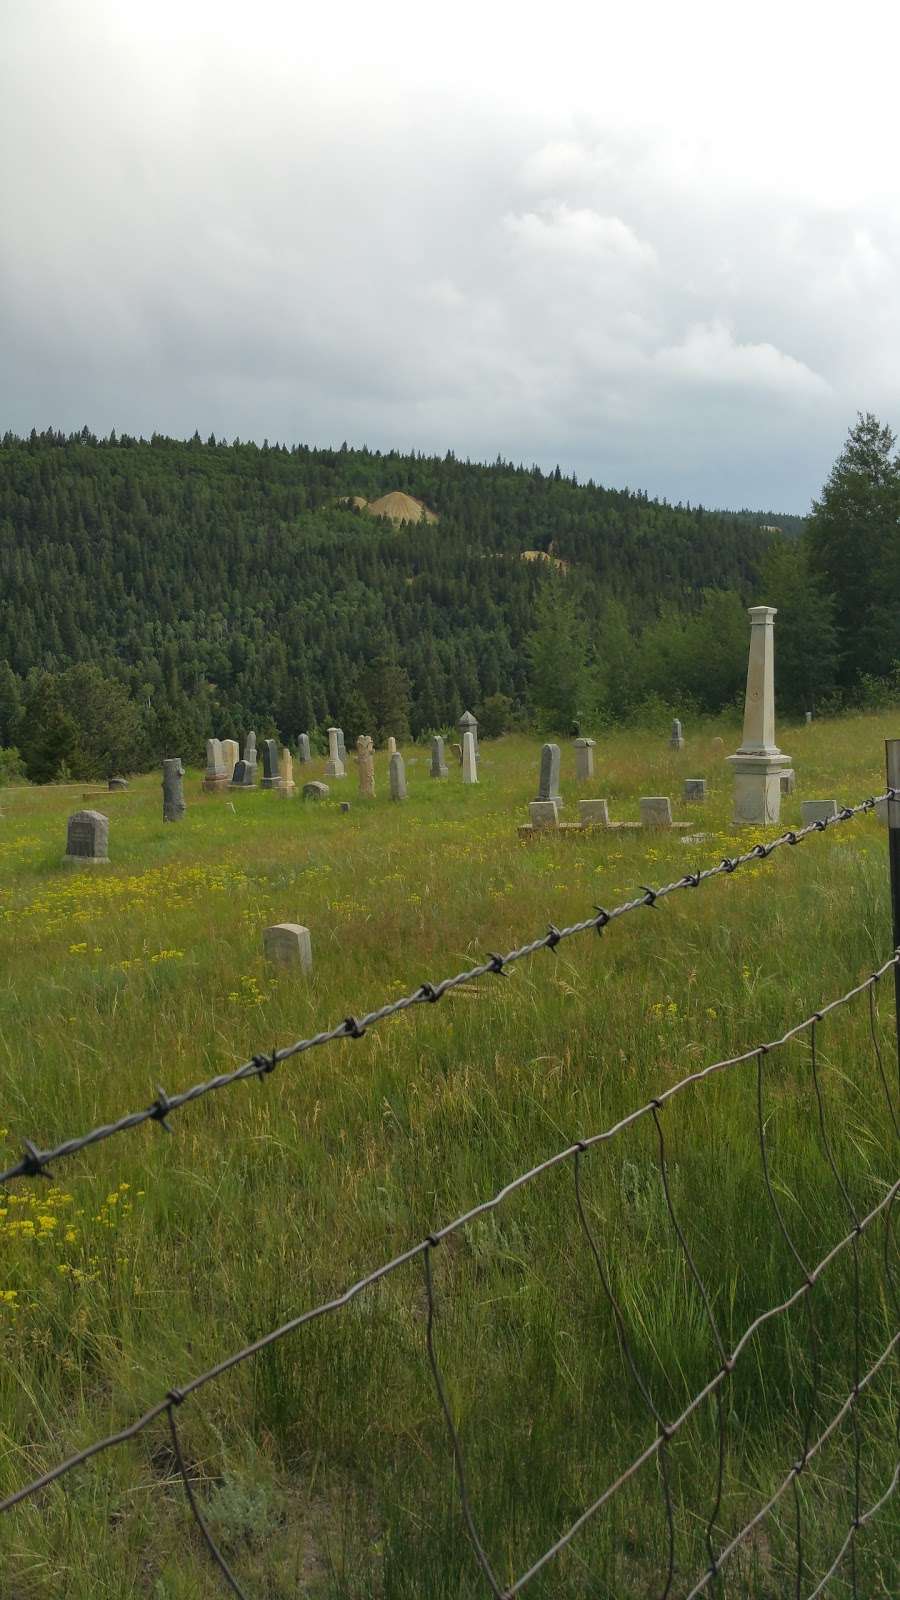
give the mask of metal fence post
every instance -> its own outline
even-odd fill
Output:
[[[895,950],[900,947],[900,799],[887,801],[890,878],[892,913],[893,941]],[[900,739],[890,739],[885,741],[887,787],[900,793]],[[900,1060],[900,966],[895,966],[894,973],[898,1060]]]

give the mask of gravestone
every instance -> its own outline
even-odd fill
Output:
[[[310,752],[310,742],[308,733],[301,733],[298,738],[298,758],[301,764],[309,763],[311,757]]]
[[[580,737],[575,740],[576,770],[576,780],[582,782],[591,780],[594,776],[594,756],[595,740],[588,738]]]
[[[331,727],[327,730],[329,742],[329,755],[325,770],[325,776],[334,779],[343,779],[346,775],[345,766],[340,754],[340,742],[343,736],[341,730],[336,727]]]
[[[673,720],[670,741],[670,747],[675,750],[680,750],[684,748],[684,739],[681,721],[677,718]]]
[[[835,800],[809,800],[801,803],[802,822],[804,827],[817,822],[830,820],[838,815],[838,805]]]
[[[339,758],[346,768],[346,753],[345,738],[343,729],[338,728],[338,752]]]
[[[810,711],[805,711],[805,721],[807,725],[811,724],[813,717],[813,713]]]
[[[685,779],[683,787],[683,799],[685,803],[704,803],[706,799],[706,779]]]
[[[463,754],[463,746],[459,743],[454,743],[453,749],[458,761],[458,765],[462,766]]]
[[[277,745],[275,739],[265,739],[262,746],[263,764],[263,777],[261,783],[262,789],[271,789],[279,787],[280,781],[279,761]]]
[[[794,769],[790,768],[785,770],[780,773],[780,790],[782,795],[790,795],[794,793],[795,787],[795,774]]]
[[[448,769],[444,757],[444,741],[442,737],[436,735],[432,740],[432,746],[430,776],[435,779],[442,779],[448,777]]]
[[[84,866],[99,864],[109,864],[108,851],[109,820],[106,816],[94,810],[84,810],[71,815],[68,820],[67,833],[67,848],[63,863]]]
[[[263,944],[265,957],[274,964],[308,973],[312,968],[311,934],[309,928],[298,924],[285,923],[266,927],[263,931]]]
[[[478,782],[476,753],[474,736],[470,729],[464,733],[463,742],[462,780],[464,784],[474,784]]]
[[[252,765],[245,760],[241,759],[236,762],[229,787],[234,788],[246,789],[255,787],[255,764]]]
[[[359,790],[361,795],[368,798],[375,798],[375,791],[374,745],[372,737],[361,735],[357,741],[357,761]]]
[[[289,798],[293,796],[295,786],[293,776],[293,757],[291,751],[285,746],[281,754],[279,770],[280,782],[280,792],[283,797]]]
[[[249,781],[246,786],[255,786],[256,780],[257,752],[255,730],[248,733],[245,745],[243,760],[250,769]]]
[[[742,743],[737,752],[728,759],[733,769],[735,786],[733,821],[735,825],[773,826],[779,822],[781,794],[780,772],[790,765],[790,757],[780,751],[775,742],[774,667],[774,624],[775,608],[764,606],[750,607],[751,628]]]
[[[529,814],[531,825],[535,829],[555,827],[558,825],[558,807],[556,802],[551,800],[538,800],[529,802]]]
[[[312,781],[303,785],[302,796],[304,800],[313,800],[317,801],[328,797],[330,793],[329,786],[323,782],[317,781]]]
[[[223,763],[226,776],[229,784],[232,780],[235,766],[240,758],[240,749],[237,741],[232,739],[221,740]]]
[[[714,736],[711,742],[711,749],[714,755],[719,755],[724,749],[724,739],[720,736]]]
[[[608,803],[606,799],[579,800],[579,819],[581,827],[592,826],[609,827]]]
[[[225,786],[228,780],[225,770],[221,741],[215,737],[206,741],[206,769],[203,785],[205,791],[214,791]]]
[[[109,778],[108,783],[108,790],[114,792],[127,790],[129,786],[127,780],[123,777],[118,776]]]
[[[163,761],[162,787],[163,791],[163,822],[171,822],[182,820],[186,809],[183,793],[184,768],[180,758],[170,758]]]
[[[553,801],[559,806],[562,802],[559,788],[560,776],[560,749],[556,743],[545,743],[542,748],[541,758],[538,801]]]
[[[404,801],[407,797],[407,790],[404,760],[400,752],[395,752],[390,759],[389,766],[390,796],[393,801]]]
[[[397,753],[397,745],[396,738],[392,735],[388,736],[386,745],[388,756],[390,757]]]
[[[672,822],[671,804],[669,797],[643,797],[639,799],[640,818],[641,826],[648,828],[671,828]]]
[[[478,723],[472,712],[464,711],[458,722],[462,744],[465,749],[465,732],[469,732],[473,735],[474,754],[477,762],[479,752],[478,737]]]
[[[339,804],[339,811],[343,814],[349,813],[351,809],[351,803],[348,801],[341,801]]]

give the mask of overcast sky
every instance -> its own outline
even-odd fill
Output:
[[[228,0],[0,0],[0,428],[56,427],[341,442],[532,461],[676,499],[805,512],[860,408],[900,426],[900,203],[898,197],[897,23],[886,3],[672,4],[578,5],[566,0],[335,3]]]

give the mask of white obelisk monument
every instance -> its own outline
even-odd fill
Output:
[[[774,672],[774,619],[777,608],[758,606],[749,608],[751,629],[742,744],[737,752],[728,759],[734,771],[735,789],[733,822],[737,825],[769,826],[777,824],[780,816],[780,771],[790,765],[791,758],[780,751],[775,743]]]

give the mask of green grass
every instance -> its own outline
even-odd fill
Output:
[[[779,1033],[866,975],[892,949],[885,830],[866,817],[535,958],[511,971],[286,1063],[273,1075],[214,1094],[176,1114],[171,1137],[151,1124],[59,1165],[50,1183],[14,1184],[0,1210],[0,1347],[0,1497],[271,1327],[336,1292],[572,1139],[599,1130],[696,1067]],[[675,757],[658,735],[617,733],[599,741],[593,795],[609,797],[613,816],[636,819],[638,795],[671,793],[677,817],[682,777],[707,776],[711,798],[691,813],[710,838],[692,847],[665,833],[519,842],[515,830],[536,787],[538,741],[512,737],[483,746],[479,788],[429,780],[427,751],[409,751],[407,805],[389,802],[386,756],[376,757],[378,798],[360,801],[352,776],[320,808],[265,793],[204,795],[191,773],[185,821],[163,826],[158,776],[136,779],[127,794],[86,802],[81,786],[0,792],[0,1166],[30,1137],[45,1146],[325,1026],[634,893],[747,846],[730,828],[730,780],[707,726]],[[474,1599],[487,1591],[462,1528],[450,1449],[427,1364],[422,1264],[415,1261],[332,1317],[310,1325],[205,1388],[178,1412],[183,1443],[210,1526],[250,1595]],[[519,1575],[655,1434],[625,1362],[577,1214],[570,1163],[540,1177],[435,1251],[436,1345],[465,1454],[475,1518],[502,1584]],[[194,1600],[226,1592],[185,1507],[164,1419],[135,1442],[101,1456],[0,1520],[3,1600]],[[662,1112],[673,1200],[727,1343],[800,1281],[765,1198],[757,1136],[753,1063],[686,1091]],[[583,1159],[585,1203],[624,1310],[635,1357],[664,1414],[675,1416],[718,1365],[710,1329],[664,1209],[653,1124],[648,1119]],[[724,1391],[729,1442],[716,1548],[763,1502],[799,1454],[799,1426],[814,1392],[804,1303],[757,1334]],[[848,1216],[819,1139],[807,1038],[768,1060],[765,1107],[773,1177],[788,1225],[811,1263],[848,1231]],[[869,1210],[897,1174],[897,1146],[875,1066],[865,998],[820,1026],[819,1051],[830,1138],[855,1205]],[[659,1471],[651,1462],[524,1592],[537,1598],[661,1594],[667,1550]],[[799,777],[782,819],[798,824],[802,796],[852,802],[882,789],[883,742],[897,719],[874,715],[780,730]],[[717,1439],[713,1404],[701,1408],[668,1450],[676,1524],[677,1594],[685,1594],[706,1563],[704,1529],[714,1501]],[[852,1518],[853,1427],[848,1420],[801,1478],[808,1590],[831,1560]],[[812,1431],[817,1434],[853,1384],[852,1253],[835,1260],[813,1296],[822,1365]],[[790,1493],[708,1591],[716,1598],[793,1596],[793,1508]],[[896,1457],[897,1363],[884,1369],[858,1406],[864,1506],[886,1486]],[[882,1225],[860,1241],[863,1370],[886,1344],[897,1318],[886,1288]],[[858,1593],[893,1594],[900,1548],[895,1501],[858,1538]],[[111,867],[88,873],[62,869],[66,815],[89,803],[109,814]],[[306,979],[271,974],[262,957],[261,928],[282,920],[312,928],[315,971]],[[880,993],[879,1038],[896,1091],[892,986]],[[564,792],[575,815],[574,756],[564,750]],[[828,1593],[850,1594],[847,1562]]]

